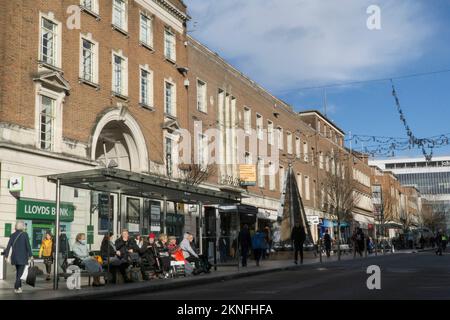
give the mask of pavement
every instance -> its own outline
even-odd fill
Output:
[[[373,255],[366,258],[362,258],[358,257],[354,259],[352,254],[348,254],[341,257],[342,261],[338,262],[336,255],[329,258],[323,257],[323,263],[321,264],[318,257],[305,260],[303,265],[295,265],[292,260],[264,260],[259,267],[255,266],[253,261],[249,261],[249,266],[245,268],[229,267],[219,267],[217,271],[213,271],[209,274],[204,274],[197,276],[183,278],[154,280],[136,283],[116,285],[109,285],[104,287],[96,288],[87,286],[87,278],[82,278],[82,290],[69,290],[64,281],[60,281],[60,290],[52,290],[52,282],[47,282],[44,277],[38,278],[35,289],[24,284],[23,287],[24,292],[19,295],[14,293],[12,289],[14,282],[14,268],[8,265],[8,276],[7,280],[0,280],[0,300],[35,300],[58,299],[68,300],[102,299],[120,298],[124,296],[133,297],[144,297],[149,294],[153,294],[156,299],[172,299],[164,295],[162,291],[177,289],[176,291],[189,290],[191,286],[202,287],[208,287],[218,285],[222,283],[231,283],[240,278],[239,282],[244,281],[248,281],[250,277],[256,279],[260,276],[267,277],[276,277],[275,273],[297,271],[303,270],[309,266],[331,265],[347,263],[352,261],[357,264],[377,258]],[[394,254],[386,254],[385,258],[388,256],[401,256],[401,253],[412,253],[417,251],[399,251]],[[206,299],[211,298],[207,296]]]

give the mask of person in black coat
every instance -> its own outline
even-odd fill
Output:
[[[295,225],[292,230],[291,235],[291,241],[293,242],[294,246],[294,263],[298,265],[298,255],[300,252],[300,260],[302,265],[303,263],[303,245],[306,239],[306,233],[303,226],[301,226],[299,222],[296,222]]]
[[[11,236],[8,243],[7,247],[4,252],[4,256],[8,258],[10,250],[12,250],[11,257],[11,264],[16,266],[16,279],[14,288],[16,293],[22,293],[22,283],[21,278],[26,266],[32,257],[32,252],[29,237],[27,233],[23,231],[25,228],[24,224],[21,220],[16,223],[15,230],[16,230]]]
[[[331,248],[332,240],[330,235],[328,229],[326,229],[324,237],[323,236],[324,245],[327,257],[330,257]]]
[[[247,223],[245,224],[242,229],[239,233],[238,238],[238,244],[240,247],[242,258],[242,266],[245,267],[247,266],[247,261],[248,253],[251,247],[251,238]]]
[[[112,233],[110,233],[105,235],[102,241],[101,246],[101,256],[105,264],[109,265],[109,270],[112,276],[112,283],[117,283],[117,271],[119,271],[123,278],[126,283],[131,282],[128,277],[126,272],[129,265],[127,261],[123,259],[120,259],[117,255],[117,251],[115,247],[111,241]]]
[[[117,252],[118,250],[118,255],[121,259],[125,259],[127,261],[131,261],[135,264],[139,259],[139,255],[140,249],[137,244],[135,240],[130,237],[129,234],[128,230],[124,229],[122,233],[120,238],[116,240],[115,245]]]

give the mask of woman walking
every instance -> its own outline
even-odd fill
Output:
[[[39,258],[44,258],[44,264],[46,268],[47,275],[46,280],[50,282],[51,276],[51,270],[53,262],[53,240],[52,236],[50,232],[47,232],[43,240],[42,241],[39,252]]]
[[[25,228],[23,221],[17,221],[15,228],[16,231],[12,234],[10,238],[6,249],[4,252],[5,257],[8,257],[10,250],[12,250],[11,257],[11,264],[16,266],[16,278],[15,285],[14,289],[15,293],[22,293],[22,283],[21,279],[26,265],[28,265],[28,261],[32,258],[32,251],[30,245],[29,237],[27,233],[23,231]]]

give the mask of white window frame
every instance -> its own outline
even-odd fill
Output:
[[[295,146],[296,158],[299,159],[301,158],[301,141],[300,137],[296,136],[295,139]]]
[[[263,122],[263,117],[261,114],[257,113],[256,114],[256,123],[257,137],[259,140],[263,140],[264,139]]]
[[[150,48],[153,48],[154,35],[153,34],[154,30],[153,25],[153,18],[141,11],[140,13],[139,28],[139,35],[140,43]],[[143,39],[143,29],[144,21],[142,20],[145,20],[148,34],[146,39]]]
[[[203,112],[203,113],[207,113],[207,83],[201,79],[197,78],[197,110]]]
[[[260,188],[264,188],[265,186],[265,176],[264,159],[261,157],[259,157],[258,160],[258,185]]]
[[[176,33],[170,28],[166,27],[164,31],[164,57],[170,61],[175,62],[176,60]]]
[[[197,162],[201,169],[206,169],[207,166],[209,161],[208,136],[204,133],[198,133],[197,138]]]
[[[39,19],[39,44],[38,53],[39,61],[51,66],[58,68],[62,68],[62,23],[55,19],[54,14],[51,12],[47,13],[47,14],[40,12]],[[55,25],[55,30],[54,35],[56,38],[54,43],[53,52],[53,59],[52,63],[48,62],[49,61],[44,60],[43,47],[43,23],[44,19],[48,20]]]
[[[250,108],[248,107],[244,107],[244,131],[247,135],[251,134],[251,113],[252,113]]]
[[[282,166],[280,166],[279,169],[279,189],[280,193],[284,191],[283,190],[285,179],[285,168]]]
[[[293,136],[291,132],[287,131],[286,133],[287,145],[287,153],[289,154],[293,154],[293,140],[292,138]]]
[[[272,191],[276,190],[276,182],[275,177],[276,173],[275,170],[275,166],[273,162],[269,162],[269,189]]]
[[[150,69],[148,65],[141,65],[139,68],[139,100],[141,105],[149,107],[154,107],[154,74],[152,70]],[[142,95],[143,85],[142,72],[146,72],[148,76],[147,81],[146,91],[147,89],[147,101],[144,101]]]
[[[85,81],[90,82],[94,84],[99,84],[99,46],[98,42],[93,39],[91,34],[80,34],[80,49],[79,78]],[[84,41],[88,41],[92,44],[93,48],[91,51],[93,56],[92,59],[92,66],[91,68],[92,76],[91,80],[85,78],[84,67]]]
[[[170,79],[165,79],[163,88],[164,92],[163,96],[164,98],[164,114],[174,117],[178,116],[177,115],[177,95],[176,84]],[[172,89],[171,92],[171,101],[170,112],[167,112],[168,110],[167,102],[166,89],[167,84],[170,84]]]
[[[297,172],[297,184],[299,193],[302,198],[303,194],[302,196],[303,191],[303,177],[301,173],[299,172]]]
[[[284,132],[282,127],[280,126],[278,126],[277,129],[277,141],[279,150],[283,150],[284,148]]]
[[[320,169],[324,169],[324,160],[323,153],[321,150],[319,153],[319,165]]]
[[[246,163],[243,163],[247,165],[251,165],[253,164],[253,160],[252,155],[250,152],[246,151],[244,154],[244,162]]]
[[[303,158],[304,162],[308,162],[309,160],[309,154],[308,156],[309,151],[308,147],[308,143],[306,140],[303,144]]]
[[[112,89],[113,93],[123,96],[127,97],[128,95],[128,58],[124,56],[121,50],[119,51],[113,51],[112,54]],[[116,56],[122,59],[123,63],[122,65],[121,63],[121,80],[120,78],[121,83],[120,92],[117,92],[116,87],[116,71],[115,58]]]
[[[52,152],[61,152],[62,138],[63,108],[63,104],[65,96],[65,92],[58,93],[44,87],[39,83],[36,84],[35,99],[35,125],[36,131],[35,138],[36,148],[43,150],[40,146],[41,142],[41,96],[45,96],[49,98],[54,100],[54,108],[53,110],[54,114],[52,128],[52,146],[51,150],[46,150]]]
[[[112,22],[113,26],[117,28],[126,32],[128,31],[128,5],[127,0],[113,0],[112,7]],[[121,2],[123,5],[123,7],[119,9],[121,9],[120,16],[121,14],[120,18],[121,20],[119,25],[116,20],[116,16],[117,2]]]
[[[167,140],[171,140],[171,158],[170,160],[172,164],[171,168],[170,168],[172,172],[172,177],[177,177],[178,175],[178,171],[176,170],[178,166],[179,161],[178,154],[178,146],[179,136],[171,134],[165,131],[164,136],[164,161],[166,172],[167,170],[167,153],[168,149],[167,144]]]
[[[270,120],[268,120],[267,135],[268,133],[268,144],[270,145],[274,145],[274,123]]]
[[[85,4],[87,0],[83,0],[80,0],[80,5],[82,8],[94,13],[98,15],[99,13],[99,5],[98,0],[88,0],[89,1],[91,2],[91,8],[90,8],[87,6]]]
[[[305,199],[309,201],[311,199],[310,188],[310,180],[309,176],[306,176],[304,177],[305,181]]]

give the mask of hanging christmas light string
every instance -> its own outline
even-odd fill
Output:
[[[398,95],[397,94],[393,80],[391,78],[392,90],[392,94],[395,100],[396,106],[400,116],[400,120],[401,120],[405,128],[411,147],[413,148],[417,147],[421,149],[426,161],[431,161],[433,157],[435,145],[435,141],[428,139],[420,139],[415,136],[412,131],[407,121],[404,113],[401,107]]]

